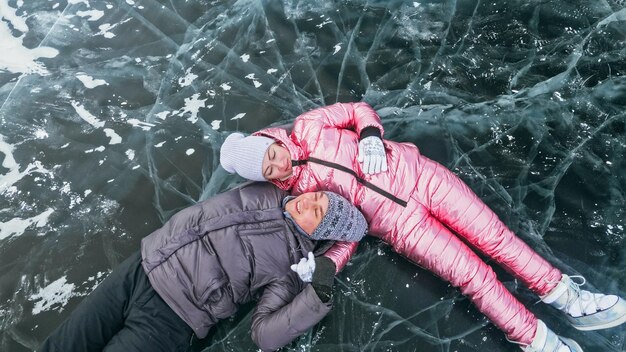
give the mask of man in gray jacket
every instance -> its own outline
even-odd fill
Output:
[[[293,198],[269,183],[248,183],[183,210],[172,217],[165,225],[142,240],[141,252],[130,257],[108,276],[45,341],[39,351],[187,351],[192,335],[204,338],[217,322],[234,314],[241,303],[258,300],[252,319],[252,340],[264,351],[275,350],[287,344],[319,322],[331,309],[331,292],[335,269],[334,262],[320,255],[333,243],[324,240],[358,241],[366,234],[367,224],[358,210],[342,197],[331,192],[306,193]]]

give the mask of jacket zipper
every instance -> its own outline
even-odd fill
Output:
[[[292,166],[298,166],[306,164],[308,162],[316,163],[322,165],[342,171],[347,173],[353,176],[360,183],[364,186],[372,190],[394,202],[402,206],[403,207],[407,207],[407,202],[401,199],[373,184],[360,177],[355,171],[342,165],[312,157],[307,158],[309,159],[299,160],[292,160]]]

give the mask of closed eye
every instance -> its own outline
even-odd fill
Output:
[[[264,177],[269,179],[270,174],[271,176],[272,169],[271,165],[267,165],[269,166],[264,170]],[[272,148],[271,147],[266,151],[268,160],[272,160],[274,158],[271,156],[271,152]]]

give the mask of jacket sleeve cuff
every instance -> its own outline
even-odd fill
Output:
[[[362,130],[361,131],[359,135],[359,141],[367,137],[374,136],[382,139],[381,137],[381,133],[380,129],[374,126],[369,126],[367,127],[366,127]]]
[[[336,269],[336,273],[343,269],[354,253],[355,253],[358,246],[359,242],[354,242],[336,241],[329,249],[324,252],[323,256],[331,260],[335,265]]]

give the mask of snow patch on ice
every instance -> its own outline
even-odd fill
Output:
[[[77,102],[72,100],[71,104],[80,117],[94,127],[99,128],[103,127],[105,123],[101,121],[98,119],[84,108],[84,106]]]
[[[260,87],[262,85],[256,78],[254,73],[251,73],[247,75],[246,74],[245,78],[252,80],[255,87],[256,88]]]
[[[104,15],[104,11],[98,10],[91,10],[87,11],[77,11],[77,16],[85,18],[86,17],[88,17],[87,21],[96,21],[100,19]]]
[[[14,73],[30,73],[46,75],[48,72],[43,65],[35,60],[39,58],[51,58],[57,56],[59,51],[51,47],[41,46],[31,49],[27,48],[23,46],[23,39],[28,31],[25,19],[16,14],[16,10],[8,5],[8,0],[0,0],[0,13],[2,16],[2,21],[0,21],[0,51],[11,54],[0,55],[0,71],[4,70]],[[16,29],[24,33],[19,37],[14,37],[12,32],[9,27],[9,23]]]
[[[161,111],[163,112],[156,113],[155,116],[160,119],[163,120],[167,119],[166,118],[170,113],[170,111]]]
[[[40,139],[48,138],[49,136],[49,135],[46,130],[41,129],[37,129],[34,133],[35,138]]]
[[[200,108],[205,107],[205,103],[207,99],[199,99],[200,93],[196,93],[189,98],[184,98],[185,106],[181,110],[181,116],[189,112],[191,113],[191,117],[187,119],[189,122],[194,123],[198,120],[197,116]]]
[[[22,32],[27,32],[28,30],[25,19],[21,17],[16,14],[17,9],[13,8],[8,5],[8,0],[0,0],[0,13],[4,19],[10,22],[13,27]]]
[[[102,35],[106,38],[110,39],[116,36],[114,33],[110,32],[110,30],[116,27],[116,25],[112,25],[108,23],[104,23],[106,24],[103,24],[98,27],[101,30],[95,35]]]
[[[323,27],[327,24],[329,24],[333,22],[329,19],[325,19],[322,23],[316,25],[316,27],[321,29]]]
[[[76,77],[82,82],[85,87],[89,89],[94,88],[101,85],[109,85],[107,84],[109,83],[104,80],[100,79],[94,79],[90,76],[84,73],[78,73]]]
[[[105,148],[104,146],[99,146],[99,147],[86,150],[85,153],[91,153],[96,151],[101,152],[102,152],[106,149]]]
[[[112,129],[108,128],[105,128],[104,131],[106,136],[110,138],[110,140],[109,144],[111,145],[115,144],[119,144],[122,142],[122,138]]]
[[[178,82],[181,87],[189,86],[198,76],[190,72],[191,70],[191,68],[190,68],[185,72],[186,76],[184,77],[179,78]]]
[[[4,159],[2,162],[2,167],[10,170],[4,174],[0,174],[0,193],[3,193],[12,187],[11,186],[27,175],[33,172],[37,172],[45,174],[52,174],[48,170],[44,168],[40,161],[35,160],[27,165],[24,171],[20,172],[19,168],[20,166],[13,157],[14,146],[5,142],[3,135],[0,134],[0,153],[4,155]]]
[[[157,125],[153,124],[147,122],[141,121],[137,119],[130,119],[126,122],[132,125],[133,127],[137,127],[143,129],[144,131],[148,131],[153,127]]]
[[[25,232],[27,228],[34,224],[37,228],[41,228],[47,224],[49,216],[54,210],[50,208],[38,215],[30,218],[25,219],[19,218],[14,218],[5,222],[0,222],[0,240],[17,235],[21,235]]]
[[[33,306],[32,314],[36,315],[44,311],[48,311],[55,305],[61,305],[61,309],[58,311],[62,311],[64,306],[67,304],[72,295],[75,285],[67,282],[66,276],[63,276],[42,289],[37,293],[30,296],[28,300],[36,301],[34,308]]]

